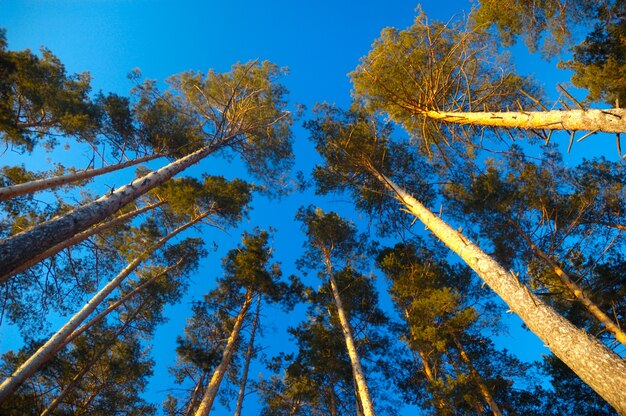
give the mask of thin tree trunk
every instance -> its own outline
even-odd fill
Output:
[[[262,295],[259,295],[256,308],[255,315],[252,325],[249,343],[246,353],[244,365],[241,378],[236,407],[234,414],[234,416],[240,416],[241,414],[248,376],[249,368],[252,356],[254,352],[254,347],[255,335],[259,322],[259,318],[262,300]]]
[[[25,362],[21,365],[8,377],[4,380],[0,386],[0,403],[4,402],[20,385],[54,355],[72,332],[95,310],[108,295],[120,285],[125,278],[129,275],[146,259],[155,251],[176,235],[197,223],[209,215],[208,211],[188,223],[178,228],[159,240],[130,263],[112,280],[87,302],[82,309],[78,312]]]
[[[439,389],[437,385],[437,379],[432,369],[428,358],[425,353],[421,350],[413,347],[413,350],[416,351],[423,365],[426,378],[431,386],[434,400],[438,409],[446,414],[450,414],[450,407],[441,395]],[[409,311],[405,307],[404,312],[408,323],[409,317]]]
[[[226,138],[221,144],[210,145],[179,159],[156,171],[134,180],[130,183],[94,201],[77,208],[67,214],[54,218],[15,235],[0,241],[0,275],[4,275],[16,268],[33,257],[85,230],[116,212],[124,206],[146,193],[220,148],[230,138]]]
[[[451,123],[510,128],[531,129],[605,132],[610,133],[626,133],[626,109],[615,108],[604,110],[593,109],[585,110],[563,110],[521,112],[450,112],[418,109],[410,105],[411,110],[430,119]]]
[[[461,257],[522,320],[544,343],[547,347],[587,384],[616,409],[620,414],[626,414],[626,362],[596,339],[583,330],[575,326],[536,296],[511,273],[507,271],[461,233],[455,230],[396,184],[370,166],[370,172],[378,178],[412,214],[418,218],[447,246]]]
[[[330,401],[329,405],[330,407],[329,412],[330,410],[330,416],[338,416],[337,403],[337,398],[336,394],[334,390],[334,385],[331,383],[329,386],[329,396]]]
[[[510,218],[509,220],[529,245],[534,254],[544,260],[553,270],[557,276],[569,291],[585,308],[593,316],[610,332],[614,335],[617,341],[626,346],[626,333],[607,315],[585,294],[583,289],[573,280],[569,276],[559,265],[556,261],[534,244],[528,235],[515,223]]]
[[[215,370],[209,384],[206,389],[201,402],[194,416],[207,416],[210,412],[213,404],[218,392],[219,387],[229,365],[245,318],[253,298],[252,292],[248,292],[236,319],[222,356],[222,360]]]
[[[199,381],[197,382],[187,407],[185,411],[185,416],[189,416],[193,414],[193,410],[195,407],[197,400],[198,402],[198,397],[203,388],[204,380],[207,374],[207,370],[203,370],[200,377]]]
[[[77,244],[94,235],[117,226],[124,223],[130,219],[145,212],[153,209],[166,203],[165,200],[127,213],[90,228],[64,241],[29,259],[14,269],[8,272],[4,275],[0,277],[0,283],[3,283],[12,277],[24,271],[43,260],[56,254],[62,250]]]
[[[70,183],[95,177],[107,173],[112,172],[159,158],[166,156],[162,154],[155,154],[142,157],[117,164],[107,166],[102,168],[88,169],[69,174],[52,177],[28,182],[0,188],[0,201],[2,201],[22,195],[31,193],[64,185]]]
[[[332,291],[346,345],[348,353],[352,366],[359,396],[365,416],[374,416],[375,414],[363,370],[361,366],[349,322],[345,312],[337,285],[333,272],[329,257],[327,255],[325,261]]]
[[[489,406],[494,416],[502,416],[502,413],[499,407],[492,394],[488,388],[485,384],[483,379],[475,368],[469,356],[468,356],[456,334],[453,334],[452,337],[454,343],[459,352],[462,359],[468,367],[470,374],[478,386],[481,393],[485,401]]]
[[[108,341],[107,345],[101,347],[88,363],[86,363],[80,371],[74,376],[70,382],[48,406],[41,414],[40,416],[46,416],[51,415],[60,403],[82,378],[93,366],[97,362],[101,359],[104,354],[108,351],[125,329],[129,327],[131,323],[145,305],[146,301],[144,300],[133,312],[127,320],[117,329],[115,333]]]
[[[63,348],[91,327],[100,321],[109,314],[141,291],[150,284],[160,277],[164,275],[181,263],[182,259],[174,265],[170,266],[160,273],[148,279],[131,291],[122,297],[117,301],[111,304],[104,310],[82,325],[70,334],[62,345],[60,345],[58,349],[62,349]]]

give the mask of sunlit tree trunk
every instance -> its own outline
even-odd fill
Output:
[[[65,249],[81,242],[92,236],[115,227],[122,224],[138,215],[153,209],[166,203],[163,201],[140,208],[124,214],[105,222],[92,227],[52,247],[36,256],[34,256],[21,264],[19,266],[0,277],[0,283],[5,282],[12,277],[24,271],[45,259],[54,255]]]
[[[334,275],[330,261],[330,256],[326,255],[325,261],[329,278],[330,284],[338,314],[339,319],[342,331],[353,370],[358,393],[365,416],[374,416],[375,414],[363,370],[361,366],[349,321],[346,315]]]
[[[485,401],[490,407],[494,416],[502,416],[502,413],[490,390],[485,384],[483,379],[475,368],[470,358],[467,354],[460,341],[457,336],[453,334],[452,338],[455,345],[460,354],[461,358],[468,368],[472,377],[478,386],[481,393]]]
[[[0,241],[0,275],[3,276],[28,261],[32,257],[37,256],[45,251],[108,217],[126,205],[212,153],[222,146],[214,144],[201,149],[171,163],[156,171],[134,180],[130,183],[101,197],[94,201],[79,207],[65,215],[57,217]]]
[[[240,416],[242,411],[243,401],[245,397],[246,386],[248,377],[249,368],[252,356],[254,352],[254,348],[255,334],[258,326],[262,300],[262,296],[259,294],[254,319],[252,325],[249,342],[246,353],[244,365],[242,372],[242,377],[240,381],[240,388],[238,394],[237,402],[234,414],[234,416]]]
[[[206,212],[190,222],[178,228],[159,240],[131,262],[112,280],[106,285],[84,305],[82,309],[79,311],[25,362],[21,365],[8,377],[4,380],[0,386],[0,403],[4,402],[22,383],[36,371],[56,353],[61,345],[63,345],[68,337],[104,300],[107,296],[121,284],[123,280],[127,277],[146,259],[173,237],[204,219],[211,212]]]
[[[551,130],[586,131],[614,133],[621,133],[626,132],[626,109],[615,108],[604,110],[593,109],[585,110],[569,110],[502,112],[450,112],[420,109],[410,106],[413,111],[431,119],[449,123],[523,129]]]
[[[536,296],[511,273],[506,270],[461,233],[454,229],[384,175],[370,167],[370,172],[380,180],[409,211],[424,223],[427,228],[474,270],[509,307],[511,311],[519,316],[531,331],[535,333],[554,354],[620,413],[626,414],[626,362],[583,330],[575,326]]]
[[[100,168],[82,170],[74,173],[47,178],[28,182],[0,188],[0,202],[9,199],[22,195],[28,194],[47,189],[53,188],[74,182],[89,179],[107,173],[119,170],[145,162],[153,160],[165,156],[161,154],[155,154],[142,157],[124,162]]]
[[[232,330],[222,355],[222,360],[215,370],[209,384],[206,389],[201,402],[194,416],[205,416],[209,414],[219,389],[219,387],[229,365],[236,346],[243,323],[253,298],[253,294],[247,291],[245,299],[236,319]]]

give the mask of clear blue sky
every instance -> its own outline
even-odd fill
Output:
[[[42,46],[49,48],[66,66],[68,72],[91,72],[93,89],[126,94],[132,85],[125,76],[136,67],[140,68],[145,77],[162,81],[170,75],[186,70],[206,71],[211,68],[224,72],[235,62],[261,58],[289,68],[291,73],[283,81],[289,89],[292,103],[301,103],[310,108],[317,102],[325,101],[348,105],[350,97],[350,84],[346,74],[353,70],[383,28],[389,26],[404,28],[410,25],[415,15],[416,2],[406,0],[366,1],[319,0],[314,2],[294,1],[241,1],[77,0],[0,0],[0,27],[6,28],[10,50],[37,49]],[[239,242],[239,229],[228,234],[214,234],[222,248],[203,263],[203,269],[190,290],[189,299],[169,311],[171,320],[157,335],[154,352],[159,357],[155,376],[147,397],[159,404],[165,397],[164,389],[173,386],[165,367],[173,363],[175,334],[181,334],[190,299],[200,297],[208,288],[206,282],[219,273],[219,256]],[[287,272],[294,272],[292,265],[303,238],[291,222],[297,208],[310,202],[300,195],[289,198],[279,205],[259,199],[249,220],[241,229],[250,229],[256,225],[277,228],[275,250],[277,259],[282,261]],[[447,20],[457,13],[469,12],[472,3],[466,0],[436,0],[422,2],[422,9],[433,19]],[[521,353],[524,359],[537,358],[543,347],[532,337],[520,335],[519,322],[511,321],[511,336],[502,337],[503,344]],[[316,159],[303,129],[295,128],[297,168],[307,171]],[[525,72],[545,75],[555,65],[531,60],[525,55],[522,62]],[[324,210],[350,211],[350,204],[344,201],[324,200]],[[548,92],[554,91],[553,79],[548,79],[545,84]],[[209,173],[236,176],[238,171]],[[271,340],[274,329],[266,331]]]

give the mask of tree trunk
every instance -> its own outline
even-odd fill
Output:
[[[486,402],[489,406],[494,416],[502,416],[502,413],[498,405],[493,396],[488,388],[485,384],[483,379],[475,368],[470,358],[467,354],[459,340],[457,336],[453,333],[452,338],[454,343],[460,354],[461,358],[467,365],[471,376],[474,380],[478,386],[481,393]]]
[[[569,110],[565,111],[559,110],[546,111],[494,112],[449,112],[418,109],[412,106],[410,108],[417,113],[431,119],[449,123],[511,128],[547,130],[590,131],[594,132],[621,133],[626,132],[626,109],[615,108],[604,110],[593,109],[585,110]]]
[[[187,407],[184,414],[186,416],[191,416],[195,407],[199,395],[202,390],[205,378],[207,374],[207,370],[203,370],[200,377],[199,381],[197,382],[193,392],[191,396]]]
[[[581,287],[573,280],[569,276],[559,265],[556,261],[534,244],[528,235],[515,223],[509,217],[509,223],[510,221],[530,247],[534,254],[544,260],[553,270],[563,284],[576,299],[579,302],[584,306],[587,311],[599,321],[606,329],[614,335],[617,341],[626,346],[626,333],[607,315],[586,295]]]
[[[251,359],[254,352],[254,345],[255,335],[259,322],[259,318],[262,300],[262,296],[260,294],[257,301],[257,305],[251,331],[248,347],[246,352],[245,361],[242,373],[235,412],[234,411],[234,416],[240,416],[242,411],[243,401],[245,397],[245,393],[248,375]]]
[[[134,319],[142,309],[146,302],[144,300],[133,312],[127,320],[117,329],[115,333],[108,341],[106,345],[101,347],[88,363],[74,376],[70,382],[48,406],[41,414],[40,416],[50,416],[61,402],[87,372],[92,368],[95,363],[99,361],[102,357],[111,347],[126,328],[128,328]]]
[[[56,254],[65,249],[81,242],[88,238],[101,232],[115,227],[138,215],[164,204],[166,202],[158,202],[119,216],[101,224],[97,225],[77,234],[70,238],[27,260],[17,267],[0,277],[0,284],[5,282],[12,277],[24,271],[43,260]]]
[[[147,258],[155,251],[176,235],[197,223],[209,215],[208,211],[195,219],[171,232],[171,233],[159,240],[130,263],[112,280],[87,302],[81,310],[77,313],[25,362],[21,365],[8,377],[4,380],[0,386],[0,403],[4,402],[20,385],[55,354],[68,337],[101,303],[108,295],[120,285],[125,278],[129,275]]]
[[[201,402],[194,416],[207,416],[210,412],[213,404],[218,392],[219,387],[229,365],[246,315],[253,297],[252,293],[248,292],[236,320],[228,340],[222,356],[222,360],[215,370],[209,384],[206,389]]]
[[[142,157],[117,164],[107,166],[102,168],[88,169],[69,174],[52,177],[28,182],[0,188],[0,201],[7,200],[18,196],[56,187],[70,183],[95,177],[107,173],[112,172],[165,156],[162,154],[155,154]]]
[[[536,296],[512,274],[508,272],[494,260],[459,232],[455,230],[388,178],[371,167],[369,171],[380,180],[410,212],[422,221],[444,244],[461,257],[522,320],[544,343],[547,347],[587,384],[616,409],[620,414],[626,414],[626,362],[599,341],[571,323]]]
[[[100,321],[110,313],[116,309],[157,279],[167,273],[179,264],[183,260],[181,259],[176,265],[170,266],[160,273],[146,280],[130,292],[125,295],[115,302],[111,304],[104,310],[82,325],[70,334],[62,345],[60,345],[58,349],[62,349],[71,342],[91,327]]]
[[[94,201],[77,208],[62,216],[54,218],[15,235],[0,241],[0,277],[16,268],[33,257],[38,255],[59,243],[85,230],[116,212],[124,206],[210,154],[220,146],[212,145],[203,148],[171,163],[156,171],[134,180],[130,183]]]
[[[352,366],[357,387],[358,395],[360,397],[364,415],[367,416],[374,416],[375,414],[363,370],[361,366],[350,326],[349,321],[345,313],[335,278],[332,269],[328,255],[325,260],[329,277],[331,288],[337,309],[342,331],[344,336],[348,353]]]
[[[441,414],[450,414],[450,406],[446,402],[442,396],[441,397],[439,386],[437,386],[437,378],[434,373],[426,355],[422,350],[412,347],[413,350],[416,351],[424,368],[424,373],[428,382],[431,385],[434,401]],[[408,323],[409,317],[409,312],[405,307],[404,313]]]

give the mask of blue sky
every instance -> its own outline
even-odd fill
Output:
[[[144,77],[161,81],[173,74],[187,70],[205,71],[211,68],[220,71],[227,71],[234,62],[261,58],[289,68],[290,73],[283,81],[290,91],[290,101],[312,107],[317,102],[326,101],[346,106],[350,99],[350,83],[346,74],[354,69],[384,27],[404,28],[410,25],[415,15],[416,2],[403,0],[371,1],[242,1],[76,0],[0,0],[0,27],[6,28],[10,49],[18,50],[45,46],[61,59],[69,73],[87,71],[93,76],[93,89],[126,94],[132,86],[126,75],[135,68],[141,68]],[[191,287],[188,299],[169,310],[171,320],[157,335],[154,352],[159,358],[154,381],[149,387],[148,398],[159,404],[165,397],[164,389],[173,386],[165,368],[172,363],[175,334],[181,334],[190,299],[196,299],[209,289],[211,278],[219,274],[219,257],[239,242],[239,229],[226,234],[210,233],[207,238],[217,240],[221,248],[203,263],[203,268]],[[293,225],[293,217],[298,207],[312,202],[300,195],[295,195],[280,203],[258,200],[248,222],[240,228],[248,230],[255,226],[276,227],[275,250],[277,259],[283,262],[287,274],[295,272],[292,265],[303,239],[298,227]],[[521,353],[524,359],[538,358],[543,348],[534,337],[524,335],[517,320],[510,323],[511,334],[500,338],[502,344]],[[524,72],[540,74],[548,93],[554,95],[556,79],[562,75],[554,69],[554,64],[538,61],[517,48],[521,56],[518,60]],[[472,2],[459,0],[422,2],[421,6],[431,19],[447,20],[457,13],[469,12]],[[305,131],[295,128],[297,168],[308,171],[316,159]],[[325,210],[335,210],[352,215],[349,202],[329,199],[318,201]],[[240,173],[236,167],[217,164],[222,171],[209,173],[235,177]],[[268,331],[270,339],[274,330],[271,323]],[[585,147],[580,147],[580,155],[586,154]]]

